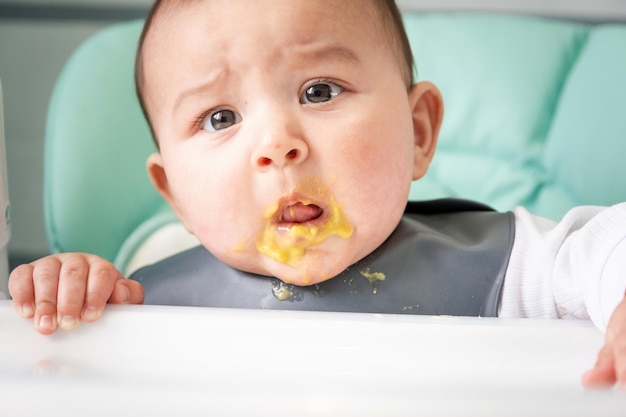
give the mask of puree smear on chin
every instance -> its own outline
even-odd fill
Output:
[[[278,221],[275,220],[277,205],[268,209],[264,218],[265,226],[256,242],[256,247],[259,252],[277,261],[293,267],[297,267],[308,248],[318,245],[331,236],[336,236],[346,239],[352,235],[353,228],[337,202],[331,196],[329,203],[327,217],[323,222],[311,222],[322,215],[322,209],[315,205],[304,202],[297,203],[293,206],[286,207],[280,214]]]

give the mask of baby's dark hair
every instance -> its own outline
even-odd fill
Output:
[[[392,42],[392,46],[394,50],[394,54],[401,65],[402,74],[408,89],[414,82],[414,61],[411,46],[406,32],[401,14],[394,0],[373,0],[376,6],[383,18],[384,29],[388,37]]]
[[[371,0],[382,15],[383,27],[387,36],[392,42],[393,51],[401,65],[402,74],[408,89],[414,82],[414,62],[411,47],[404,26],[401,14],[394,0]],[[144,78],[143,51],[145,40],[150,30],[154,25],[155,17],[164,10],[174,10],[182,6],[196,3],[202,0],[155,0],[146,18],[139,40],[135,63],[135,84],[137,96],[144,116],[147,121],[156,146],[159,147],[157,138],[145,104],[144,95]]]

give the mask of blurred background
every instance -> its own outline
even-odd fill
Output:
[[[43,216],[43,142],[47,108],[53,86],[62,67],[74,49],[90,35],[115,22],[144,17],[153,0],[0,0],[0,78],[3,88],[6,153],[9,195],[12,207],[11,234],[8,250],[10,267],[35,259],[48,253]],[[545,15],[589,22],[626,21],[626,0],[397,0],[400,7],[415,10],[488,10]]]
[[[43,216],[43,143],[47,107],[54,84],[62,67],[74,49],[89,36],[115,22],[144,17],[153,0],[0,0],[0,78],[3,88],[6,152],[9,195],[12,208],[11,237],[8,250],[10,267],[23,262],[32,260],[48,253]]]

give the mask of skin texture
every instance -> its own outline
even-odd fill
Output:
[[[440,93],[430,82],[407,87],[406,72],[393,50],[374,7],[363,2],[326,0],[232,0],[223,8],[207,0],[190,2],[157,15],[143,50],[145,106],[161,150],[148,158],[147,169],[155,187],[171,205],[186,228],[220,259],[239,269],[277,277],[293,284],[308,285],[329,279],[374,250],[392,233],[403,213],[411,182],[424,176],[433,156],[443,111]],[[22,317],[34,319],[36,330],[43,334],[76,327],[80,321],[96,321],[107,303],[142,303],[144,292],[138,283],[124,278],[112,264],[94,255],[71,253],[53,255],[15,269],[10,276],[9,287],[16,310]],[[584,386],[626,385],[626,302],[620,303],[608,325],[605,344],[594,367],[581,378]],[[260,250],[269,242],[281,252],[292,246],[302,249],[287,262]]]

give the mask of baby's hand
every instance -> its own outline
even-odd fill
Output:
[[[9,289],[17,313],[24,318],[33,318],[37,331],[42,334],[50,334],[55,332],[57,328],[70,329],[77,327],[80,321],[93,322],[99,318],[107,302],[122,304],[139,304],[143,302],[143,289],[138,282],[125,279],[113,264],[95,255],[79,253],[62,253],[48,256],[28,264],[20,265],[11,272],[9,279]]]
[[[623,299],[613,313],[607,327],[605,338],[605,344],[598,354],[597,360],[593,368],[585,373],[582,378],[583,385],[587,387],[594,387],[611,386],[616,383],[626,389],[626,298]]]

